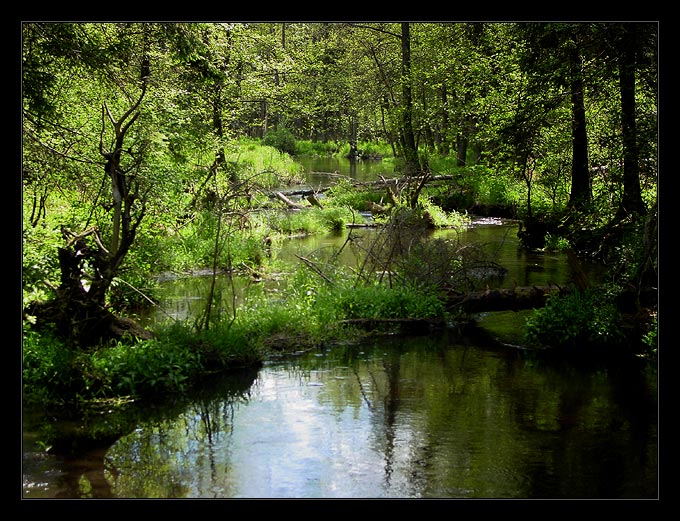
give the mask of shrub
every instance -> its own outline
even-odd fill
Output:
[[[591,290],[584,292],[576,292],[561,296],[551,296],[545,307],[537,310],[527,319],[526,338],[529,343],[558,347],[568,347],[583,344],[614,344],[622,340],[618,323],[620,316],[613,302],[605,293]]]
[[[189,380],[200,372],[200,355],[194,350],[188,349],[186,344],[177,341],[178,337],[167,337],[156,340],[141,341],[133,344],[118,343],[114,346],[104,346],[92,355],[87,373],[88,388],[94,392],[99,392],[104,395],[126,395],[153,394],[183,391],[187,389]]]
[[[22,358],[22,381],[24,398],[29,402],[44,403],[61,401],[61,396],[68,396],[75,392],[79,392],[83,385],[75,361],[75,352],[71,350],[54,336],[47,331],[38,332],[27,330],[23,335]]]
[[[282,152],[292,155],[294,155],[296,151],[296,141],[291,131],[285,127],[280,127],[277,129],[268,131],[263,140],[263,144],[273,147]]]

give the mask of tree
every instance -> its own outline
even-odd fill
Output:
[[[644,24],[632,23],[614,24],[609,30],[616,32],[615,42],[621,105],[621,126],[623,150],[623,192],[618,212],[616,217],[620,219],[629,214],[645,214],[646,208],[641,196],[639,168],[639,151],[636,120],[636,81],[637,57],[640,52],[640,45],[650,28]]]
[[[61,335],[76,345],[87,346],[103,338],[118,337],[126,333],[148,338],[147,333],[130,321],[116,317],[106,307],[106,295],[134,241],[137,230],[146,213],[150,184],[140,174],[150,142],[134,130],[141,113],[141,106],[147,92],[151,71],[149,44],[150,26],[127,26],[107,27],[87,25],[71,27],[74,38],[68,43],[74,54],[66,57],[65,63],[80,67],[77,57],[81,54],[91,57],[86,61],[91,71],[100,72],[108,71],[112,64],[124,59],[126,51],[137,58],[125,73],[137,73],[124,79],[121,73],[116,79],[124,94],[118,97],[111,106],[105,100],[101,105],[99,133],[93,130],[88,137],[99,136],[98,152],[104,158],[102,172],[105,177],[101,185],[100,193],[105,193],[104,186],[109,183],[110,203],[103,196],[101,206],[108,212],[112,212],[110,225],[104,231],[98,226],[86,225],[75,231],[63,224],[61,230],[66,245],[58,248],[60,285],[53,288],[56,296],[53,300],[32,306],[31,313],[41,321],[54,323]],[[33,126],[36,114],[31,112],[29,103],[25,111],[25,129],[40,142],[39,129]],[[51,51],[57,42],[51,40],[54,33],[51,27],[41,45],[43,55],[58,56]],[[55,119],[51,124],[64,128],[78,123],[67,119],[72,115],[65,111],[61,121]],[[99,193],[90,204],[90,216],[99,210]],[[52,110],[41,113],[44,118],[57,117],[56,113]],[[26,91],[35,99],[37,90],[34,85]],[[121,104],[120,99],[128,100],[128,107]],[[103,231],[109,233],[108,243],[103,236]],[[67,142],[59,145],[74,148]],[[123,113],[119,116],[115,116],[118,109]],[[80,44],[82,53],[77,52]],[[55,69],[55,79],[59,76]]]
[[[579,210],[585,209],[592,199],[588,158],[588,140],[586,123],[583,55],[587,44],[588,24],[546,23],[529,23],[516,26],[525,43],[520,62],[531,77],[533,91],[537,92],[551,85],[564,89],[570,102],[571,112],[571,132],[572,146],[570,207]]]
[[[401,74],[402,96],[401,118],[402,120],[402,140],[403,158],[405,163],[404,168],[405,175],[409,176],[424,170],[419,161],[413,128],[413,110],[412,87],[411,54],[411,47],[410,22],[402,22],[400,39],[401,43],[401,58],[402,70]]]
[[[579,210],[585,209],[592,199],[590,180],[590,172],[588,158],[588,142],[584,98],[584,86],[579,34],[575,31],[569,35],[569,39],[567,43],[567,54],[569,66],[567,80],[569,84],[572,116],[572,151],[571,190],[569,204],[572,208]]]

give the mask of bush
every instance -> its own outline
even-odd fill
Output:
[[[285,127],[281,127],[275,130],[269,130],[264,137],[263,142],[264,145],[271,146],[282,152],[292,155],[296,154],[296,141],[290,130]]]
[[[154,394],[185,391],[188,387],[188,381],[200,371],[200,358],[195,351],[171,338],[165,338],[161,340],[152,340],[128,344],[120,343],[112,347],[103,347],[93,354],[90,361],[90,367],[87,372],[88,388],[105,396],[112,395],[129,395]]]
[[[622,338],[618,324],[620,316],[612,300],[606,293],[591,290],[584,292],[576,292],[563,296],[551,296],[544,308],[536,310],[527,320],[526,329],[526,338],[529,343],[557,347],[571,347],[583,344],[594,344],[598,345],[613,344],[620,342]]]
[[[28,330],[24,332],[22,351],[22,373],[23,395],[27,402],[43,404],[62,401],[62,396],[70,396],[81,391],[83,384],[75,363],[76,353],[47,331],[36,332]]]

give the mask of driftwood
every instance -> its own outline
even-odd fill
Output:
[[[289,207],[287,208],[298,210],[305,208],[305,206],[301,204],[297,203],[293,201],[287,197],[281,192],[277,192],[273,195],[277,198],[283,202]]]
[[[447,306],[449,310],[460,309],[470,313],[497,311],[515,311],[543,307],[547,301],[550,295],[566,295],[572,291],[569,286],[546,285],[544,286],[520,287],[497,289],[491,289],[464,294],[451,293],[447,299]]]
[[[323,208],[323,207],[319,200],[314,193],[310,194],[305,198],[310,202],[311,206],[315,206],[319,208]]]

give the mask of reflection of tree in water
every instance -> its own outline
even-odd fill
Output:
[[[375,442],[384,459],[384,490],[392,490],[408,488],[408,496],[415,496],[423,481],[418,471],[419,467],[427,466],[430,452],[427,447],[410,447],[410,441],[400,438],[399,414],[402,406],[402,365],[400,348],[392,345],[388,353],[384,353],[381,366],[377,367],[367,363],[366,370],[369,378],[363,381],[358,368],[354,366],[354,372],[362,397],[373,416],[373,424],[375,428]],[[408,416],[412,411],[405,411]]]
[[[84,416],[70,422],[60,421],[42,441],[53,447],[51,452],[63,462],[63,474],[60,478],[58,497],[68,498],[153,497],[184,497],[188,488],[182,484],[191,482],[191,469],[183,469],[180,463],[196,444],[207,438],[210,444],[233,425],[234,404],[240,401],[247,401],[250,389],[257,374],[257,368],[228,375],[216,376],[190,395],[171,398],[162,402],[129,405],[109,412]],[[184,432],[179,436],[176,430],[179,418],[184,418]]]
[[[393,470],[396,432],[396,418],[399,407],[400,399],[399,375],[400,369],[400,361],[398,357],[393,360],[384,360],[383,365],[387,379],[387,393],[383,398],[384,411],[385,445],[385,483],[389,487]]]

